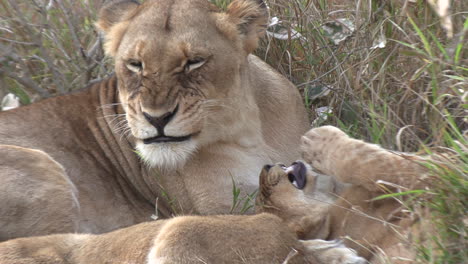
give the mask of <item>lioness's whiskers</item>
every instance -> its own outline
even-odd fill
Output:
[[[123,123],[127,122],[126,118],[118,117],[116,117],[110,120],[109,121],[110,126],[114,127],[112,128],[120,127]]]
[[[113,131],[116,133],[120,133],[130,128],[126,122],[122,122],[122,121],[120,122],[113,127]]]
[[[106,117],[119,116],[124,116],[127,114],[123,113],[125,114],[113,114],[105,115],[102,117]]]
[[[131,132],[131,128],[129,127],[127,119],[125,118],[126,114],[117,114],[113,115],[107,115],[110,116],[114,116],[114,118],[109,121],[112,130],[115,134],[120,135],[119,141],[123,139],[121,138],[128,136]]]
[[[127,126],[121,133],[119,140],[120,140],[121,142],[122,138],[129,136],[131,134],[131,130],[129,126]]]
[[[112,103],[110,104],[105,104],[98,107],[98,109],[112,108],[113,107],[119,105],[127,105],[123,103]]]
[[[130,128],[127,126],[123,125],[113,130],[114,133],[119,134],[123,134]]]
[[[120,120],[115,124],[117,126],[126,122],[128,121],[126,120],[128,119],[124,118]],[[110,121],[111,122],[117,121],[118,117],[115,118]]]
[[[120,118],[125,118],[125,114],[116,114],[112,115],[107,115],[99,117],[101,119],[107,119],[112,117],[114,117],[107,122],[112,123],[114,122]]]
[[[110,114],[108,115],[103,115],[98,117],[98,119],[101,119],[108,120],[108,121],[108,122],[112,124],[116,120],[118,119],[126,116],[126,114]],[[109,120],[107,119],[109,119],[109,118],[113,118]]]

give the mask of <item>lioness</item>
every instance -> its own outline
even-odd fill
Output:
[[[148,0],[141,4],[132,0],[107,1],[100,12],[97,26],[105,34],[105,52],[115,59],[115,75],[76,93],[41,101],[31,105],[0,113],[0,172],[0,240],[23,236],[39,235],[61,232],[84,232],[99,233],[149,220],[156,206],[160,216],[189,213],[200,214],[229,213],[232,205],[232,182],[246,194],[253,192],[258,186],[258,171],[263,164],[279,161],[291,161],[298,156],[299,137],[307,130],[307,117],[300,95],[293,85],[258,58],[249,54],[256,48],[259,37],[264,33],[268,19],[267,6],[260,0],[234,0],[224,13],[206,0]]]
[[[325,126],[311,130],[302,137],[302,156],[306,163],[297,162],[291,170],[282,165],[268,165],[263,168],[260,178],[261,183],[256,207],[258,212],[269,212],[286,219],[290,228],[296,232],[301,239],[345,239],[345,244],[357,251],[359,256],[364,257],[374,263],[384,263],[389,260],[393,263],[407,263],[415,257],[406,239],[414,220],[404,216],[402,204],[391,198],[376,200],[372,199],[393,190],[398,186],[402,188],[422,188],[427,185],[423,181],[429,174],[425,167],[416,162],[418,157],[393,153],[375,145],[351,138],[336,127]],[[324,173],[318,175],[314,170]]]

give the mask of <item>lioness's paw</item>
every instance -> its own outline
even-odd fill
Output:
[[[312,255],[312,257],[319,261],[320,264],[364,264],[368,262],[363,258],[358,256],[354,250],[346,247],[342,242],[338,240],[330,241],[316,239],[314,240],[302,240],[300,241],[303,245],[305,249],[306,253]]]

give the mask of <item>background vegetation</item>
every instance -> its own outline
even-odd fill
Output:
[[[461,263],[468,258],[467,245],[468,158],[467,153],[468,117],[467,112],[468,82],[468,1],[458,0],[267,0],[271,10],[272,22],[257,54],[295,83],[303,95],[314,126],[326,124],[336,125],[356,137],[399,151],[415,151],[422,154],[445,153],[444,159],[426,164],[437,173],[431,188],[393,197],[409,202],[404,203],[412,217],[427,219],[431,224],[423,235],[410,241],[419,250],[418,261],[425,263]],[[0,8],[0,98],[9,91],[16,94],[24,104],[47,97],[70,92],[107,76],[112,70],[111,61],[103,56],[101,45],[93,25],[102,0],[1,0]],[[212,0],[224,8],[230,0]]]
[[[467,247],[468,158],[467,153],[468,120],[467,109],[468,85],[468,1],[404,1],[336,0],[332,1],[282,0],[270,0],[271,16],[276,16],[280,22],[269,29],[269,36],[257,53],[298,86],[311,113],[314,125],[331,124],[341,128],[353,136],[399,151],[414,151],[423,154],[444,153],[445,157],[435,163],[427,162],[427,166],[434,170],[437,177],[431,179],[433,184],[431,189],[409,191],[410,195],[394,194],[393,199],[399,199],[409,215],[415,219],[423,219],[421,233],[407,241],[418,250],[418,261],[422,263],[463,263],[468,258]]]

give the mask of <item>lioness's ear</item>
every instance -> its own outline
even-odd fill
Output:
[[[227,14],[229,18],[237,27],[238,31],[243,39],[244,45],[244,49],[249,53],[253,51],[257,47],[259,38],[263,36],[266,30],[269,17],[268,8],[263,0],[233,0],[227,9]]]
[[[102,7],[99,12],[99,18],[96,24],[97,27],[104,32],[108,32],[112,26],[128,18],[128,17],[139,5],[138,1],[132,0],[107,0]]]
[[[99,13],[99,18],[95,25],[104,35],[105,40],[104,44],[104,48],[107,54],[113,56],[115,55],[121,39],[127,28],[127,23],[122,23],[133,17],[139,5],[138,1],[132,0],[107,0],[104,4]]]

